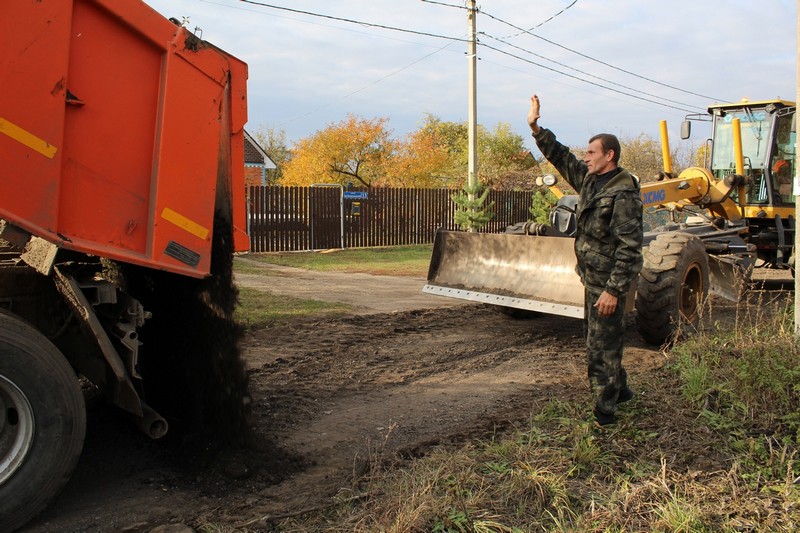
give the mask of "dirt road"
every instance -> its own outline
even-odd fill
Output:
[[[305,319],[282,324],[247,335],[244,348],[253,399],[252,442],[248,450],[205,449],[196,442],[153,442],[138,433],[118,412],[93,399],[89,400],[89,425],[85,450],[76,473],[62,495],[26,531],[35,533],[101,531],[148,532],[159,526],[195,528],[208,523],[265,532],[279,518],[325,506],[341,489],[350,487],[374,460],[410,459],[441,443],[462,442],[529,417],[530,412],[551,398],[576,398],[588,401],[580,321],[551,316],[524,321],[510,319],[489,308],[419,294],[423,279],[309,273],[280,269],[273,271],[266,286],[244,275],[237,278],[242,285],[308,297],[343,301],[359,308],[351,315],[335,319]],[[635,387],[637,377],[663,364],[665,354],[644,344],[631,327],[627,338],[626,365]],[[346,287],[339,296],[333,288]],[[638,391],[646,399],[648,390]]]
[[[350,273],[345,275],[335,272],[323,272],[266,264],[262,262],[244,258],[238,260],[251,267],[263,269],[271,274],[267,276],[254,274],[237,274],[236,279],[238,284],[242,286],[300,298],[348,304],[354,307],[353,313],[358,314],[387,313],[452,306],[459,304],[457,300],[430,295],[420,291],[426,281],[420,278],[377,275],[362,273]]]

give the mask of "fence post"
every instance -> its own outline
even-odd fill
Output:
[[[415,201],[415,212],[414,216],[415,228],[415,236],[414,243],[419,245],[420,235],[420,209],[419,190],[415,188],[415,193],[414,197]]]

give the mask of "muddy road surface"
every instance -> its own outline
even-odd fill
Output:
[[[266,281],[239,275],[239,284],[304,297],[342,301],[354,306],[353,314],[335,318],[309,318],[281,323],[248,334],[243,345],[253,399],[250,444],[245,448],[222,448],[191,437],[155,442],[144,437],[116,410],[88,394],[88,434],[80,465],[62,495],[24,531],[30,532],[149,531],[192,531],[206,524],[265,532],[283,518],[324,508],[342,490],[351,488],[375,461],[411,460],[438,444],[465,442],[527,418],[543,403],[553,398],[585,400],[589,409],[580,321],[544,315],[532,320],[513,320],[488,307],[419,294],[425,280],[349,274],[318,274],[290,269],[276,269]],[[635,388],[637,377],[663,365],[667,354],[641,341],[633,326],[628,328],[625,363]],[[332,287],[346,287],[340,295]]]

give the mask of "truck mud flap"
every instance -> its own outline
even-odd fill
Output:
[[[439,230],[436,236],[427,281],[422,292],[436,295],[576,318],[584,318],[584,296],[582,284],[575,270],[574,239],[567,237],[544,237],[508,234],[487,234]]]

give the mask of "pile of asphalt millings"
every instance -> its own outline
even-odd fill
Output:
[[[178,439],[181,444],[244,444],[247,436],[247,420],[251,401],[246,370],[238,347],[244,331],[232,318],[238,299],[238,291],[233,280],[233,235],[231,226],[222,216],[216,216],[214,226],[210,278],[199,279],[127,264],[117,265],[126,291],[140,302],[152,315],[141,329],[139,365],[145,402],[169,422],[170,428],[167,439]]]

